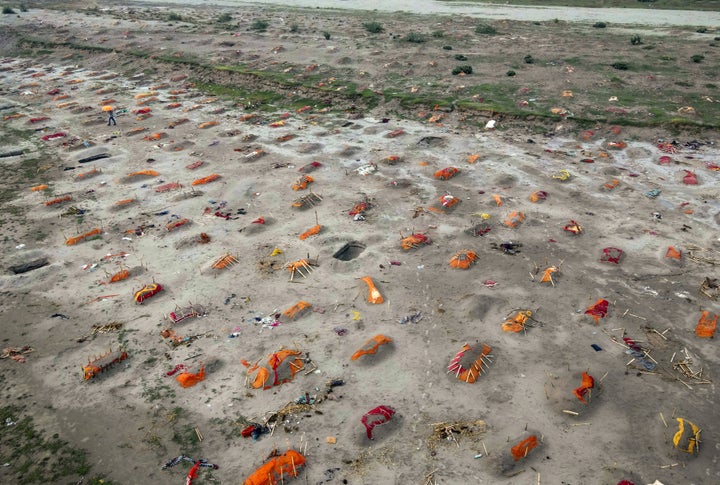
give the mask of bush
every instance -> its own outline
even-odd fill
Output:
[[[182,21],[182,17],[178,14],[174,12],[170,12],[168,15],[168,20],[171,21]]]
[[[12,7],[6,6],[2,8],[2,13],[5,14],[13,14],[17,13],[11,8]]]
[[[497,29],[493,26],[488,24],[485,24],[481,23],[476,26],[475,31],[476,34],[485,35],[494,35],[497,33]]]
[[[384,30],[383,26],[379,23],[374,21],[372,22],[367,22],[362,24],[363,26],[368,32],[376,34],[383,32]]]
[[[232,20],[232,16],[231,15],[227,13],[224,13],[220,15],[217,20],[218,23],[224,23],[228,22]]]
[[[630,41],[631,45],[638,45],[642,44],[642,40],[640,35],[636,34],[634,34],[633,36],[632,34]]]
[[[452,70],[452,74],[455,75],[459,75],[460,73],[469,74],[467,75],[472,74],[473,70],[471,66],[467,65],[461,65],[456,67]]]
[[[25,4],[20,4],[20,6],[19,8],[21,12],[28,12],[28,9]]]
[[[509,70],[506,72],[506,76],[511,77],[515,76],[516,74],[517,73],[513,70]]]
[[[299,32],[299,25],[296,23],[292,23],[290,27],[290,31],[291,33],[295,33]]]
[[[695,63],[699,63],[703,61],[704,59],[704,55],[696,54],[691,57],[691,60]]]
[[[524,62],[527,64],[532,64],[535,62],[533,57],[530,55],[526,55],[524,58]]]
[[[437,38],[443,38],[444,36],[444,31],[440,30],[438,30],[431,33],[432,37]]]
[[[452,50],[452,46],[448,45],[446,45],[441,48],[444,50]]]
[[[627,63],[623,62],[616,62],[612,64],[611,63],[611,67],[618,70],[627,70],[629,69],[629,65]]]
[[[701,27],[696,30],[697,33],[707,33],[707,28],[703,27]]]
[[[593,27],[596,28],[606,28],[608,23],[600,21],[593,24]]]
[[[325,39],[328,40],[331,38],[331,34],[329,32],[325,31],[324,30],[323,34],[322,34]]]
[[[426,42],[426,39],[424,35],[416,32],[409,32],[411,33],[407,34],[403,40],[407,42],[414,43],[422,43]]]
[[[467,61],[467,57],[461,54],[457,54],[453,57],[457,60],[460,61]]]
[[[250,30],[256,31],[259,32],[264,32],[266,31],[268,26],[269,26],[269,22],[266,20],[257,19],[250,26]]]

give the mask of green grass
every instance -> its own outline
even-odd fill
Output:
[[[194,426],[187,424],[189,425],[183,425],[175,428],[172,438],[172,441],[178,445],[178,447],[183,454],[194,454],[198,449],[200,441],[195,431]]]
[[[384,30],[383,26],[379,23],[374,21],[370,22],[366,22],[362,24],[365,29],[370,33],[377,34],[383,32]]]
[[[3,483],[26,484],[64,483],[77,483],[81,477],[88,475],[92,469],[85,451],[71,446],[56,434],[48,438],[44,431],[37,429],[32,416],[28,415],[22,406],[5,406],[0,409],[0,463],[10,463],[9,467],[3,468]],[[100,483],[103,477],[95,476],[88,483]],[[12,420],[15,424],[10,426],[6,426],[6,419]],[[101,483],[112,483],[105,480]]]
[[[143,383],[143,388],[142,395],[147,401],[152,403],[156,401],[168,399],[172,399],[176,397],[175,391],[167,385],[157,381],[154,387],[149,386],[147,383]]]
[[[236,86],[232,86],[213,83],[202,81],[195,81],[196,88],[210,95],[216,96],[245,104],[266,105],[273,104],[282,100],[285,96],[279,93],[267,91],[257,91]]]
[[[266,20],[263,20],[259,19],[252,22],[249,28],[254,31],[259,32],[266,32],[267,29],[270,23]]]

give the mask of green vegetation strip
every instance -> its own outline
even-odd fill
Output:
[[[144,58],[150,57],[158,61],[170,64],[179,64],[198,69],[236,73],[265,83],[265,90],[256,90],[239,87],[236,82],[229,84],[201,81],[196,82],[197,87],[211,94],[220,95],[241,101],[250,109],[266,109],[299,106],[300,101],[273,89],[284,90],[302,88],[316,95],[326,95],[372,109],[384,102],[397,101],[403,109],[432,109],[436,107],[445,111],[461,108],[470,115],[474,112],[478,114],[506,115],[520,119],[526,118],[559,119],[558,115],[550,113],[553,101],[562,104],[559,100],[547,100],[541,105],[520,109],[506,83],[480,85],[478,92],[490,93],[482,103],[458,97],[435,97],[433,93],[417,95],[398,88],[378,92],[367,89],[357,92],[357,84],[336,79],[331,83],[320,83],[332,75],[326,72],[322,75],[305,73],[301,74],[253,69],[243,65],[215,65],[205,64],[195,56],[182,53],[157,55],[131,50],[117,53]],[[669,126],[673,127],[720,128],[720,104],[706,105],[694,119],[678,116],[677,107],[668,102],[667,93],[653,93],[649,91],[626,97],[625,113],[602,112],[600,108],[587,108],[580,112],[571,112],[567,117],[579,123],[604,122],[630,126],[647,127]],[[59,47],[90,51],[110,48],[65,42],[57,43],[24,37],[18,43],[46,48]],[[606,104],[599,96],[593,96],[597,102],[592,106],[602,106]],[[333,100],[318,102],[329,106]],[[317,101],[306,104],[318,105]],[[693,100],[701,101],[695,96]]]
[[[4,470],[5,483],[26,484],[69,483],[77,483],[90,472],[91,466],[84,451],[71,447],[68,443],[60,439],[58,433],[47,439],[42,431],[37,430],[32,417],[25,414],[21,406],[5,406],[0,409],[0,462],[9,464]],[[82,483],[111,485],[110,481],[96,476]]]

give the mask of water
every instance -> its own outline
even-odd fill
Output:
[[[677,10],[604,8],[580,8],[529,6],[517,6],[483,3],[445,2],[434,0],[294,0],[290,1],[268,0],[245,1],[241,0],[135,0],[139,3],[203,6],[211,5],[235,7],[253,5],[332,9],[362,10],[388,12],[405,12],[423,14],[462,15],[496,20],[503,19],[526,21],[550,21],[556,19],[569,22],[590,22],[603,21],[613,24],[638,24],[654,26],[689,26],[720,27],[720,12]]]

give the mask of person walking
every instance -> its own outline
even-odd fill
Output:
[[[108,113],[109,116],[107,125],[110,126],[112,121],[113,126],[114,125],[117,125],[114,115],[114,111],[113,110],[109,110]]]

